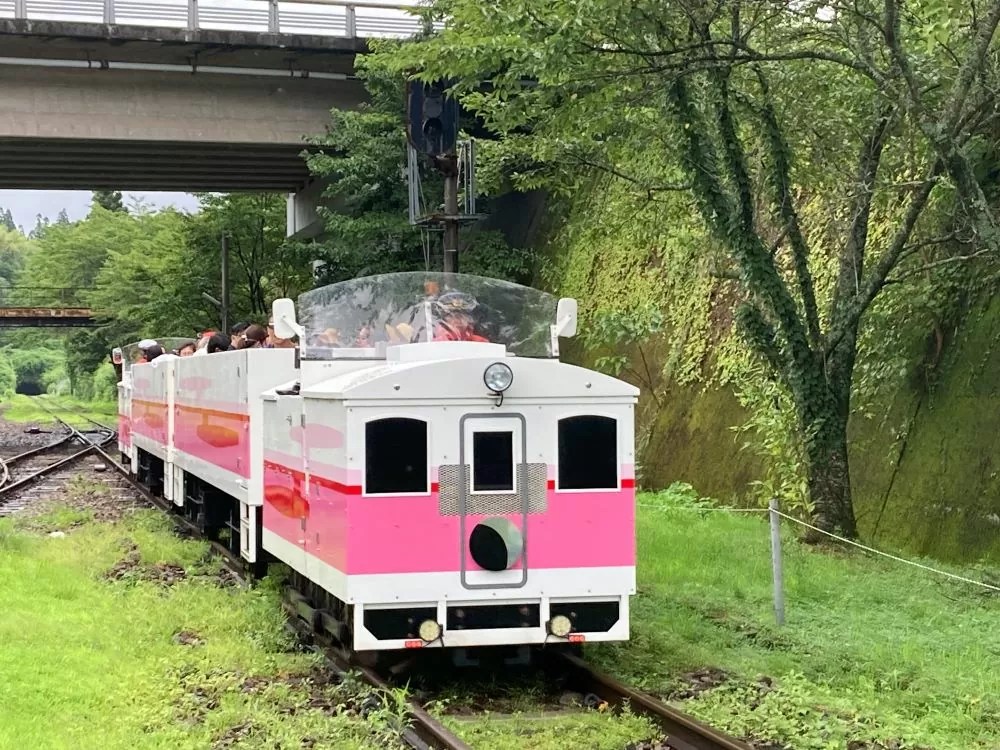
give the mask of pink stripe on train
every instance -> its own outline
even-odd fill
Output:
[[[436,482],[430,495],[398,496],[361,496],[361,484],[347,484],[332,478],[312,477],[306,505],[306,532],[302,534],[300,518],[294,525],[265,495],[265,526],[335,567],[350,574],[459,571],[461,557],[460,517],[441,515]],[[633,480],[623,480],[621,490],[562,493],[547,491],[548,511],[528,516],[526,535],[530,568],[630,566],[635,564],[635,517]],[[265,483],[286,483],[303,474],[282,467],[265,465]],[[484,516],[466,516],[466,537]],[[361,474],[356,470],[339,469],[336,473],[344,478]],[[519,513],[505,516],[518,526],[523,522]],[[478,567],[467,557],[467,567]],[[274,493],[279,502],[286,502],[280,494]]]

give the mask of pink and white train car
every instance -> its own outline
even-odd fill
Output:
[[[135,344],[122,348],[125,361],[119,391],[119,442],[130,468],[154,492],[171,501],[179,511],[198,522],[208,537],[228,541],[230,548],[250,563],[258,563],[263,482],[261,392],[296,376],[294,349],[255,349],[188,357],[162,356],[149,363],[134,362],[140,352]],[[122,443],[122,422],[127,423],[132,440]],[[169,349],[180,340],[160,339],[160,344]]]
[[[299,381],[263,395],[263,549],[289,566],[339,624],[344,643],[358,651],[623,640],[629,636],[629,597],[635,592],[634,415],[638,389],[615,378],[558,361],[558,337],[576,332],[576,304],[532,289],[475,276],[416,273],[357,279],[307,293],[299,299],[300,327],[290,299],[275,302],[276,326],[298,333],[302,339]]]
[[[295,376],[295,351],[291,349],[248,349],[207,355],[171,359],[169,366],[173,371],[171,400],[172,414],[172,445],[164,495],[190,517],[198,520],[211,538],[225,533],[232,550],[252,564],[258,561],[261,507],[263,500],[263,426],[261,393]]]

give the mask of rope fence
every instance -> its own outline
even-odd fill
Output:
[[[663,512],[674,511],[685,511],[699,513],[709,512],[735,514],[768,514],[770,523],[775,617],[779,625],[784,624],[784,607],[783,564],[780,545],[780,520],[784,519],[841,543],[846,544],[866,552],[946,578],[981,588],[988,591],[1000,593],[1000,586],[946,571],[878,549],[824,530],[812,524],[781,511],[776,500],[772,500],[768,508],[694,507],[678,505],[665,505],[637,502],[636,507]]]

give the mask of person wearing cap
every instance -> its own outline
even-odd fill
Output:
[[[438,318],[433,337],[433,341],[462,341],[487,342],[490,340],[477,333],[472,314],[478,305],[477,301],[470,295],[455,291],[450,291],[441,295],[434,304]]]
[[[139,355],[136,361],[137,364],[150,362],[157,357],[163,355],[163,349],[159,345],[157,341],[153,339],[143,339],[138,343]]]

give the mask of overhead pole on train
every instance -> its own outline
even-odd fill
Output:
[[[443,213],[419,218],[419,171],[414,158],[409,159],[410,198],[410,217],[412,223],[437,224],[443,228],[443,270],[447,273],[458,272],[459,227],[463,217],[459,212],[459,154],[457,149],[459,129],[459,109],[457,100],[447,94],[450,82],[445,80],[428,83],[413,81],[407,83],[407,137],[413,152],[427,157],[444,178]]]
[[[220,302],[221,324],[221,329],[222,333],[228,335],[229,331],[229,310],[230,296],[229,273],[229,242],[230,238],[228,233],[223,232],[221,238],[221,298]]]

